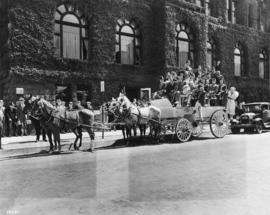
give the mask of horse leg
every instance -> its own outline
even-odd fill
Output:
[[[94,152],[95,146],[94,145],[94,141],[95,135],[92,129],[91,128],[87,128],[86,130],[89,135],[90,139],[90,147],[89,151],[92,152]]]
[[[72,128],[72,132],[75,134],[76,138],[73,144],[74,148],[74,150],[78,150],[77,145],[76,145],[79,138],[79,135],[75,127],[73,130]],[[69,148],[70,149],[72,144],[71,144]]]
[[[46,129],[46,134],[47,134],[50,146],[50,148],[49,152],[53,152],[54,151],[54,147],[52,139],[52,132],[48,129]]]
[[[122,135],[123,133],[124,142],[126,139],[126,128],[123,126],[121,130],[122,130]]]
[[[82,127],[78,127],[77,131],[78,129],[78,132],[80,141],[78,149],[80,149],[80,148],[82,145]]]

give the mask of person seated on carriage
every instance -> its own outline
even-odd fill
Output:
[[[67,111],[72,111],[74,109],[73,104],[73,103],[74,102],[70,101],[67,106]]]
[[[56,109],[59,111],[65,111],[66,107],[65,109],[65,105],[63,105],[63,103],[60,97],[59,97],[57,98],[56,99]]]
[[[166,88],[166,86],[164,76],[160,76],[159,83],[159,90],[162,90]]]
[[[189,82],[185,81],[184,84],[182,94],[183,95],[185,99],[184,101],[188,107],[189,105],[190,107],[191,96],[192,94]]]
[[[227,105],[226,104],[226,100],[227,86],[224,82],[224,79],[221,79],[219,84],[218,93],[217,98],[218,96],[218,105],[223,106]]]
[[[86,104],[86,109],[93,111],[94,109],[91,102],[89,101],[87,101]]]
[[[209,93],[210,89],[210,80],[209,79],[205,79],[204,81],[204,85],[205,97],[205,102],[209,107],[210,105],[210,91]]]
[[[138,102],[136,98],[134,98],[132,104],[136,106],[138,106]]]
[[[218,88],[219,87],[216,83],[216,79],[214,78],[212,78],[211,83],[209,87],[210,103],[211,106],[215,106],[217,104],[217,100]]]
[[[81,110],[85,108],[81,105],[81,101],[79,100],[75,102],[74,107],[75,110]]]
[[[219,84],[221,79],[225,79],[224,78],[220,71],[218,70],[216,71],[214,71],[216,72],[212,74],[212,78],[215,78],[216,79],[216,83]]]
[[[204,106],[205,102],[205,92],[204,87],[201,83],[198,87],[198,89],[196,89],[193,95],[194,95],[195,105],[193,113],[194,114],[198,113],[199,117],[199,120],[202,121],[203,121],[202,108]]]

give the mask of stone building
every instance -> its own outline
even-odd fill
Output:
[[[236,86],[245,101],[270,100],[269,63],[270,29],[270,2],[263,0],[92,0],[88,1],[84,0],[1,0],[0,5],[0,76],[1,96],[10,99],[15,99],[22,93],[26,94],[42,95],[51,99],[56,92],[62,92],[65,100],[91,100],[97,105],[101,103],[100,81],[105,81],[105,100],[118,95],[120,89],[124,88],[129,97],[139,97],[140,88],[150,87],[155,91],[158,86],[159,76],[169,71],[179,71],[186,60],[190,59],[195,69],[198,65],[213,67],[219,59],[221,63],[221,71],[225,77],[227,84]]]

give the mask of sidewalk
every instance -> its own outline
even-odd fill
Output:
[[[35,143],[36,137],[35,135],[31,135],[29,136],[5,137],[2,138],[2,148],[5,150],[21,149],[32,148],[38,148],[47,147],[49,146],[49,142],[40,141]],[[102,132],[95,132],[95,145],[98,147],[103,147],[111,144],[115,141],[123,138],[122,133],[122,131],[111,131],[109,132],[105,132],[104,135],[104,139],[102,139]],[[61,134],[61,143],[62,145],[71,144],[69,143],[75,140],[75,134],[71,133],[64,133],[66,134]],[[89,136],[88,133],[84,132],[83,133],[83,141],[88,138],[89,140]]]

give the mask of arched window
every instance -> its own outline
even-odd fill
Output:
[[[116,51],[115,49],[116,57],[116,62],[122,64],[133,65],[137,65],[141,63],[141,37],[139,29],[135,21],[122,20],[118,20],[116,28]]]
[[[176,29],[176,47],[177,65],[178,67],[183,68],[187,60],[190,60],[192,65],[195,66],[193,65],[194,61],[194,51],[193,40],[193,36],[190,31],[189,27],[182,23],[181,24],[177,24]]]
[[[88,35],[86,21],[83,15],[76,9],[72,5],[66,4],[62,4],[56,9],[55,16],[54,44],[58,55],[64,58],[73,59],[82,59],[84,60],[88,58]]]
[[[243,73],[244,68],[243,63],[244,63],[243,60],[243,50],[240,44],[238,43],[237,43],[234,50],[234,74],[236,77],[240,77]]]
[[[206,58],[207,66],[209,66],[211,68],[216,65],[216,48],[215,44],[213,40],[211,40],[207,42],[207,53]]]
[[[259,54],[259,76],[261,79],[268,78],[267,63],[267,56],[265,50],[262,50]]]

